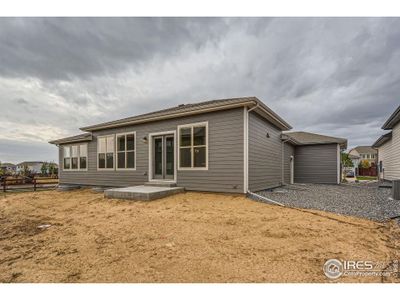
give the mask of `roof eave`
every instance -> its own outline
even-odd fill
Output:
[[[347,143],[348,143],[347,139],[343,138],[341,138],[329,137],[334,139],[336,140],[326,141],[304,142],[298,140],[294,137],[293,137],[289,134],[294,132],[288,132],[286,133],[282,133],[281,138],[285,137],[288,139],[289,139],[297,145],[304,145],[302,146],[311,145],[320,145],[335,144],[339,144],[342,150],[343,149],[347,149]]]
[[[150,122],[175,118],[184,116],[193,115],[209,112],[218,111],[235,108],[247,106],[256,106],[258,103],[258,108],[269,117],[268,120],[283,130],[288,130],[293,128],[277,115],[267,108],[261,101],[254,97],[254,100],[249,100],[238,103],[215,106],[206,107],[201,109],[194,109],[186,111],[164,114],[157,116],[130,121],[123,122],[117,123],[105,123],[97,125],[83,127],[79,130],[90,132],[104,129],[115,128],[132,125]]]
[[[383,145],[390,140],[391,140],[392,136],[392,132],[390,132],[381,136],[376,140],[372,146],[375,149],[377,149]]]
[[[90,137],[78,139],[72,140],[62,139],[50,141],[47,143],[57,145],[70,144],[82,142],[85,142],[92,141],[92,136],[90,136]]]
[[[383,125],[381,128],[385,130],[388,130],[393,129],[394,126],[399,122],[400,122],[400,105],[394,112]]]

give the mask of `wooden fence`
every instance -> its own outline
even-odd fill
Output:
[[[358,171],[358,175],[361,176],[377,176],[377,168],[376,166],[372,166],[369,168],[359,168]]]
[[[5,193],[5,192],[10,191],[16,191],[31,190],[35,191],[39,189],[50,189],[56,187],[58,184],[58,179],[48,178],[33,178],[27,177],[9,178],[1,178],[1,191]]]

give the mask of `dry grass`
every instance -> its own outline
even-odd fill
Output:
[[[370,260],[379,261],[399,258],[399,228],[391,223],[383,224],[361,219],[314,211],[303,211],[253,202],[240,195],[231,195],[200,193],[186,193],[151,202],[137,202],[117,200],[105,200],[101,194],[85,191],[62,192],[52,191],[7,195],[0,199],[0,282],[328,282],[322,272],[323,263],[329,258]],[[337,281],[346,282],[381,282],[381,277],[343,277]],[[49,229],[37,229],[39,224],[52,224]],[[396,281],[395,277],[387,277],[383,281]]]

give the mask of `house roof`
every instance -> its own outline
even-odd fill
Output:
[[[342,148],[346,148],[347,146],[347,139],[323,135],[307,132],[300,131],[298,132],[284,132],[282,135],[283,138],[289,138],[294,144],[299,145],[304,145],[325,144],[339,144]]]
[[[81,130],[90,132],[93,131],[108,128],[112,128],[136,124],[160,120],[173,118],[182,116],[191,115],[214,111],[223,110],[238,107],[255,107],[254,111],[258,113],[279,128],[283,130],[288,130],[292,128],[291,126],[256,97],[242,97],[238,98],[221,99],[188,104],[182,104],[174,107],[140,115],[130,117],[80,128]]]
[[[384,124],[382,127],[382,129],[386,130],[393,129],[394,126],[399,122],[400,122],[400,106],[399,106],[388,119]]]
[[[388,132],[390,133],[387,133],[381,136],[376,140],[372,146],[372,147],[377,148],[381,146],[392,138],[392,132]]]
[[[360,154],[376,154],[377,152],[378,151],[371,146],[358,146],[354,148],[349,151],[355,150]]]
[[[86,141],[91,141],[92,139],[92,134],[90,133],[86,133],[78,135],[77,135],[64,138],[56,140],[51,141],[48,143],[58,145],[70,143]]]
[[[17,165],[10,163],[2,163],[1,162],[0,167],[14,167]]]
[[[348,154],[348,157],[351,159],[359,159],[360,157],[361,156],[350,154]]]
[[[40,164],[44,163],[41,161],[23,161],[25,162],[18,163],[17,166],[24,165],[29,165]]]

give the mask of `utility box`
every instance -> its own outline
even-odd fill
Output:
[[[400,200],[400,180],[393,180],[392,187],[392,198],[396,200]]]

